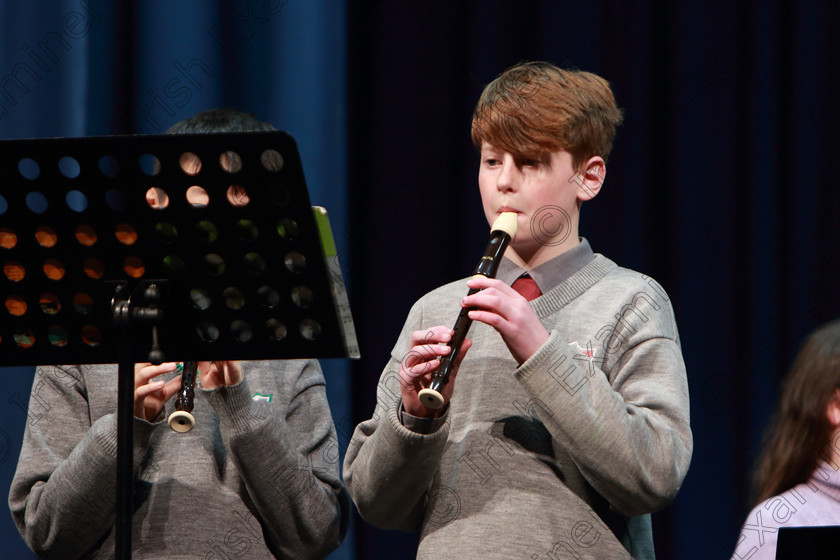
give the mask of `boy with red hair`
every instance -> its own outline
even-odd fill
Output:
[[[578,237],[580,205],[598,195],[606,175],[606,162],[621,115],[608,83],[594,74],[562,69],[537,61],[511,67],[485,88],[474,112],[471,137],[480,151],[479,188],[487,221],[492,224],[501,212],[516,212],[518,228],[494,279],[478,277],[456,281],[427,294],[413,306],[381,379],[373,418],[358,425],[345,458],[345,482],[363,517],[376,526],[422,532],[417,558],[640,558],[654,558],[650,514],[673,500],[687,471],[692,450],[687,382],[675,320],[668,296],[655,281],[593,252],[586,240]],[[449,350],[450,325],[460,307],[468,308],[475,323],[459,355],[460,366],[443,391],[446,404],[438,410],[427,409],[417,396]],[[518,286],[530,283],[533,300],[528,301]]]

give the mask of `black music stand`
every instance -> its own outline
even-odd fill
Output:
[[[325,212],[312,210],[295,141],[284,132],[189,135],[148,135],[0,141],[0,298],[5,316],[0,323],[0,348],[5,366],[119,363],[116,558],[131,557],[133,401],[133,364],[137,362],[359,357],[353,323]]]

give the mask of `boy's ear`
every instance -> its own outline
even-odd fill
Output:
[[[598,194],[606,176],[606,168],[605,161],[599,156],[594,156],[585,162],[578,172],[580,176],[578,183],[578,190],[577,197],[579,201],[587,201],[592,199]]]

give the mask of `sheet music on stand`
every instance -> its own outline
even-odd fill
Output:
[[[130,507],[130,431],[133,414],[133,363],[155,361],[150,355],[173,361],[360,357],[343,279],[325,211],[311,207],[297,148],[292,136],[280,131],[221,134],[123,136],[13,140],[0,141],[0,314],[0,351],[6,366],[120,363],[120,386],[118,486]],[[130,510],[118,508],[118,557],[130,557],[130,550],[120,552],[120,533],[128,532],[122,547],[130,546]]]

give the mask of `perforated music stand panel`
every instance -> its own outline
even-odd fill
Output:
[[[111,303],[117,292],[131,294],[132,305],[143,304],[143,290],[152,283],[159,287],[164,320],[159,328],[159,342],[167,360],[261,359],[348,356],[295,141],[283,131],[250,133],[194,135],[151,135],[0,141],[0,315],[0,352],[4,365],[85,363],[117,363],[121,332],[113,325]],[[151,340],[148,326],[136,325],[131,360],[146,362]]]

